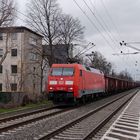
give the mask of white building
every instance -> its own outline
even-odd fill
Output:
[[[40,68],[41,62],[41,55],[38,55],[42,53],[42,36],[35,32],[25,27],[0,27],[0,91],[5,92],[24,92],[30,94],[28,95],[39,94],[40,92],[40,84],[41,76],[40,78],[41,70],[41,66]]]

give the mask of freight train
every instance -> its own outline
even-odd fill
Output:
[[[99,96],[102,94],[106,94],[115,93],[133,88],[137,86],[135,82],[130,81],[112,77],[110,76],[106,76],[102,71],[89,67],[79,64],[53,64],[50,70],[48,78],[48,81],[46,85],[46,90],[48,94],[48,99],[53,101],[56,104],[61,104],[61,103],[65,104],[83,102],[90,98],[91,99],[96,98],[94,97]]]

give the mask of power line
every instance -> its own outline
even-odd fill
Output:
[[[73,0],[78,7],[87,18],[90,22],[96,29],[100,34],[106,42],[112,49],[114,52],[114,49],[104,35],[103,33],[102,35],[102,33],[94,23],[86,13],[79,5],[76,1],[77,0]]]
[[[96,16],[88,5],[85,1],[85,0],[83,0],[86,5],[89,8],[92,13],[96,18],[103,28],[104,28],[103,25],[100,22]],[[74,0],[76,4],[81,9],[82,12],[85,13],[87,17],[87,14],[83,11],[83,9],[79,6],[79,4]],[[109,45],[112,49],[114,51],[114,48],[110,45],[110,43],[108,43]],[[88,19],[90,19],[90,21],[93,21],[88,17]],[[105,40],[107,39],[104,36]],[[97,27],[98,28],[98,27]],[[99,30],[99,29],[98,29]],[[100,32],[100,31],[99,32]],[[108,42],[108,41],[107,41]],[[118,48],[117,48],[118,49]],[[120,51],[120,50],[119,50]]]
[[[93,15],[101,26],[105,31],[106,31],[106,30],[100,21],[94,13],[85,0],[83,0],[85,4]],[[116,39],[115,41],[112,39],[112,35],[111,37],[108,31],[107,32],[107,33],[110,39],[116,44],[115,42],[116,41],[117,43]],[[120,51],[121,51],[118,47],[116,48]],[[106,26],[108,26],[106,24],[104,23]],[[95,7],[95,9],[96,9],[96,8]],[[107,27],[107,28],[108,28],[109,27]]]
[[[104,0],[101,0],[101,2],[104,8],[106,13],[110,20],[112,24],[115,28],[116,29],[116,33],[117,33],[120,39],[121,39],[121,37],[118,29],[116,25],[110,15],[103,1]],[[90,1],[92,5],[93,5],[91,1],[91,0]],[[120,49],[120,51],[121,51],[121,50]],[[129,57],[130,59],[130,56]],[[131,58],[131,60],[132,60],[132,59]]]
[[[77,0],[73,0],[75,3],[79,8],[82,12],[88,19],[91,23],[97,30],[105,40],[107,43],[112,49],[114,52],[114,49],[109,42],[105,37],[100,31],[98,28],[93,22],[83,9],[82,9],[76,1]],[[126,63],[128,63],[127,60]]]
[[[118,28],[114,22],[107,9],[103,1],[104,0],[101,0],[101,2],[104,8],[106,13],[110,20],[113,26],[114,26],[117,33],[120,39],[121,39],[121,36],[119,32]]]
[[[116,43],[116,42],[119,42],[112,36],[111,32],[109,31],[108,27],[102,18],[100,17],[101,20],[102,20],[102,22],[104,23],[104,25],[100,21],[91,8],[89,6],[85,0],[82,1],[84,2],[87,7],[95,18],[99,24],[103,28],[103,30],[105,30],[106,33],[106,32],[109,38],[112,40],[112,42]],[[94,8],[96,9],[90,0],[91,3]],[[98,14],[99,17],[99,14]],[[105,25],[105,27],[104,26]],[[105,29],[105,28],[107,28]],[[116,42],[115,41],[116,41]]]
[[[106,26],[107,29],[107,34],[112,41],[113,42],[115,43],[115,45],[117,45],[116,42],[118,43],[118,41],[116,39],[114,39],[114,37],[112,37],[112,34],[109,32],[108,27],[105,22],[102,20],[104,24],[103,26],[99,19],[97,17],[94,13],[85,0],[82,1],[85,3],[85,5],[87,6],[91,13],[92,13],[93,16],[94,16],[97,21],[100,25],[105,31],[106,32],[106,29],[105,29],[104,25]],[[92,3],[92,6],[96,9]],[[117,47],[118,50],[121,51],[119,48]],[[101,17],[100,18],[102,19]],[[91,1],[90,1],[91,2]],[[109,33],[110,33],[110,34]],[[114,39],[114,40],[113,39]],[[116,41],[116,42],[115,42]]]
[[[106,13],[110,20],[112,24],[115,28],[116,29],[116,33],[117,33],[120,39],[121,39],[121,36],[119,32],[118,28],[114,22],[107,9],[103,1],[104,0],[101,0],[101,2],[104,8]],[[132,60],[134,60],[133,57]],[[129,57],[130,59],[130,56]]]

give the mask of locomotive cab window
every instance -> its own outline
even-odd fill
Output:
[[[62,68],[53,68],[51,72],[51,75],[54,76],[61,76],[62,74]]]
[[[74,74],[74,68],[53,68],[51,72],[51,75],[54,76],[73,76]]]
[[[63,68],[63,75],[66,76],[72,76],[74,73],[74,68]]]

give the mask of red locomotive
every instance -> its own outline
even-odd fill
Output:
[[[83,102],[88,98],[94,98],[94,96],[97,96],[101,94],[113,92],[116,92],[128,89],[134,87],[135,87],[135,83],[108,76],[104,76],[103,72],[102,72],[99,70],[89,67],[84,66],[80,64],[53,64],[50,70],[50,75],[49,73],[46,89],[47,90],[49,99],[53,101],[55,103],[63,103],[67,104],[67,103],[83,101]]]

